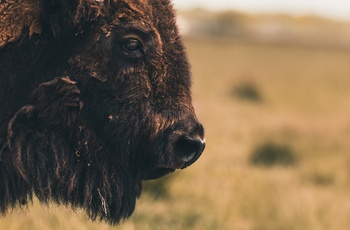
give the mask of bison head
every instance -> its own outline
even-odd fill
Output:
[[[190,89],[191,85],[191,76],[185,51],[176,26],[174,13],[169,1],[151,0],[147,1],[131,0],[120,0],[110,4],[106,3],[99,7],[98,17],[91,27],[80,33],[87,33],[75,48],[74,54],[68,61],[72,69],[69,75],[76,81],[82,92],[82,99],[84,103],[83,113],[91,126],[108,147],[111,159],[118,158],[125,159],[133,170],[134,176],[144,179],[155,179],[175,170],[184,168],[196,161],[204,149],[203,130],[196,117],[192,105]]]
[[[8,124],[8,144],[3,144],[0,154],[4,164],[0,163],[0,174],[14,175],[12,168],[20,175],[19,179],[7,178],[8,182],[0,192],[8,197],[0,203],[1,209],[6,211],[6,206],[21,198],[31,197],[32,191],[43,201],[53,200],[77,207],[84,207],[92,219],[99,218],[115,223],[133,213],[136,198],[140,194],[142,180],[156,179],[179,169],[186,168],[199,158],[205,146],[203,126],[197,120],[192,104],[191,93],[191,78],[190,69],[182,41],[176,26],[174,11],[169,0],[76,0],[72,1],[50,0],[46,1],[25,1],[21,4],[14,1],[2,9],[14,17],[18,11],[10,11],[14,5],[19,4],[32,10],[21,11],[24,35],[20,38],[13,37],[7,41],[16,45],[7,45],[3,56],[22,51],[26,63],[30,63],[26,72],[18,72],[26,76],[14,76],[11,82],[23,81],[17,85],[24,86],[23,79],[31,79],[29,86],[41,83],[34,91],[34,98],[32,102],[23,100],[21,107]],[[66,76],[62,78],[51,79],[58,76]],[[12,190],[21,191],[8,194]],[[23,21],[26,17],[32,20]]]

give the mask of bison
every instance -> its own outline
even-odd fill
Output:
[[[186,168],[197,160],[205,147],[203,128],[196,117],[192,104],[190,67],[176,23],[174,11],[170,0],[2,0],[0,7],[0,212],[6,214],[9,208],[15,208],[25,204],[35,196],[43,203],[52,201],[75,208],[84,208],[92,220],[99,219],[115,224],[131,215],[134,210],[136,199],[140,196],[143,180],[156,179],[180,169]]]

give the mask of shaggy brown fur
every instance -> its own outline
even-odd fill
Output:
[[[136,199],[140,194],[142,180],[157,178],[190,165],[199,158],[204,148],[203,129],[197,120],[191,102],[190,88],[191,84],[188,62],[175,23],[174,11],[169,0],[21,0],[3,0],[0,7],[0,210],[4,215],[9,208],[24,204],[35,195],[43,202],[53,201],[76,207],[85,208],[92,219],[100,218],[114,224],[130,215],[134,210]]]

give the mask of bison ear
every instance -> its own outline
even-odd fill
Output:
[[[92,1],[70,0],[71,1],[63,0],[43,0],[43,13],[49,21],[53,36],[60,42],[64,41],[68,41],[78,34],[82,34],[86,28],[90,25],[99,17],[100,13],[100,7],[103,2],[97,1]]]
[[[60,42],[67,40],[72,36],[72,29],[66,26],[64,25],[66,25],[65,21],[60,14],[60,12],[57,12],[53,15],[51,15],[50,20],[50,24],[53,36]]]
[[[79,3],[75,0],[68,1],[58,0],[42,0],[43,8],[43,14],[45,18],[49,23],[53,36],[60,42],[67,40],[73,37],[76,32],[78,26],[76,20],[77,11]]]

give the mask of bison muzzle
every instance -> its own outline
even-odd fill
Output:
[[[203,126],[197,120],[192,104],[190,69],[182,41],[176,26],[174,10],[169,0],[22,0],[5,0],[0,3],[0,191],[0,212],[5,214],[7,210],[24,204],[35,195],[42,202],[53,201],[70,206],[84,208],[91,219],[101,219],[113,224],[131,215],[134,210],[136,199],[140,195],[143,180],[155,179],[192,164],[199,158],[205,147]]]

